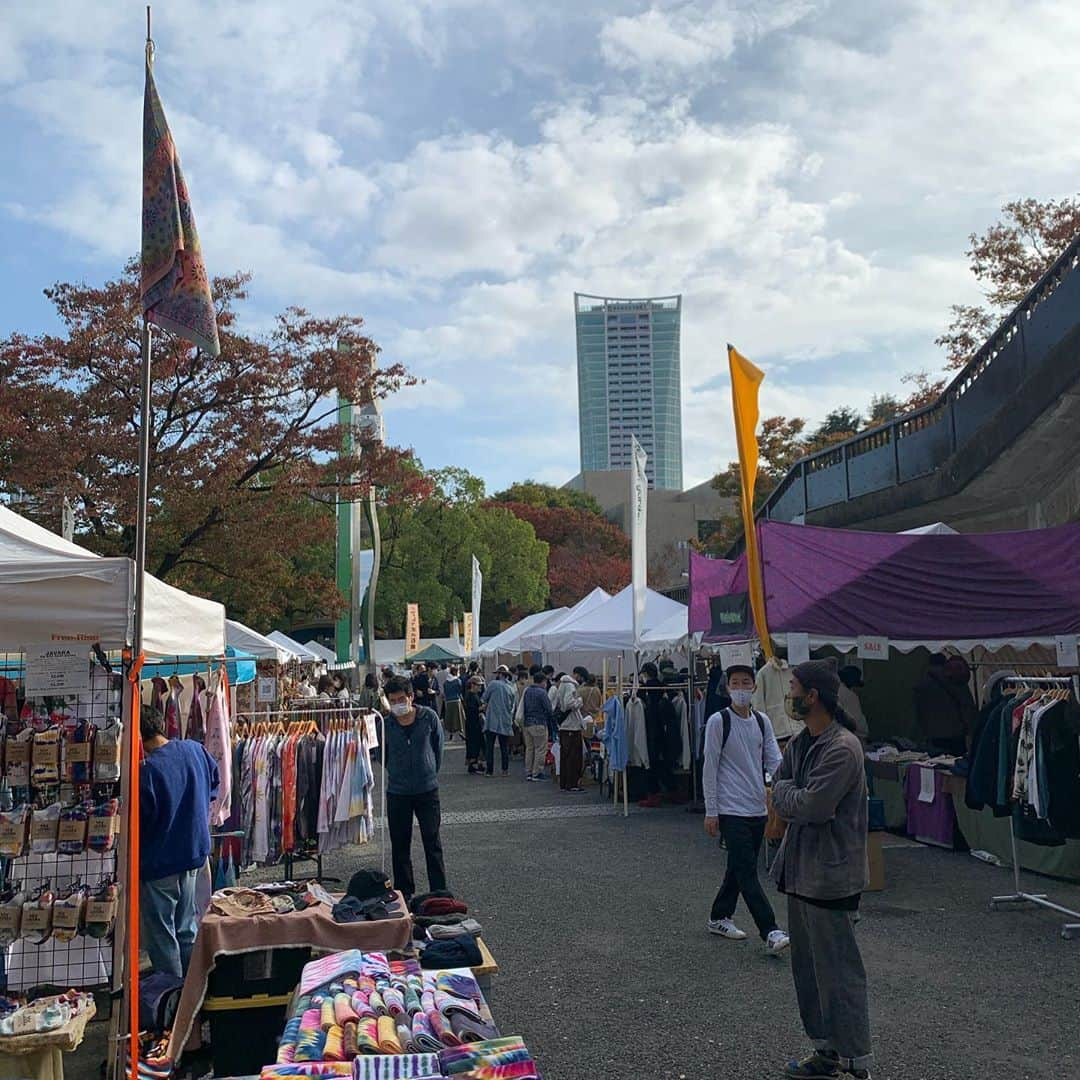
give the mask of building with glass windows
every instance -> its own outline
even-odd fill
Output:
[[[631,436],[636,436],[648,455],[647,475],[651,487],[682,491],[680,352],[681,296],[635,299],[606,298],[575,293],[581,473],[631,468]]]

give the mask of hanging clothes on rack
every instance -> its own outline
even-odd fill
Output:
[[[218,794],[210,805],[210,823],[212,827],[221,826],[229,816],[231,807],[232,787],[231,781],[232,755],[230,736],[230,710],[227,673],[225,667],[221,666],[213,672],[207,694],[205,748],[217,765],[219,773],[219,785]]]
[[[207,688],[205,680],[200,675],[194,675],[192,700],[189,709],[186,728],[184,734],[185,738],[201,742],[205,741],[206,732],[205,715],[205,693]]]
[[[182,726],[182,702],[183,684],[177,676],[173,674],[168,681],[168,694],[165,700],[164,709],[166,736],[169,740],[181,738]]]

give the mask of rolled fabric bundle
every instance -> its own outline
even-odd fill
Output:
[[[379,1053],[378,1022],[375,1017],[362,1019],[356,1025],[357,1052],[362,1055],[371,1055]]]
[[[368,1001],[369,1006],[375,1013],[379,1017],[389,1016],[389,1012],[382,996],[378,990],[374,990],[370,993]]]
[[[295,1051],[301,1028],[301,1016],[294,1016],[285,1025],[277,1056],[277,1063],[284,1064],[293,1063]]]
[[[326,1033],[319,1029],[309,1031],[302,1031],[297,1042],[293,1063],[314,1062],[322,1061],[326,1038]]]
[[[412,1034],[409,1042],[413,1052],[418,1053],[430,1052],[435,1054],[444,1047],[441,1041],[434,1035],[427,1017],[422,1011],[412,1017]]]
[[[357,1038],[357,1021],[351,1021],[343,1025],[343,1056],[346,1061],[351,1061],[359,1054]]]
[[[454,1015],[461,1015],[481,1023],[483,1019],[474,1001],[456,997],[442,992],[435,992],[434,999],[437,1011],[449,1020]]]
[[[377,1022],[378,1044],[381,1054],[403,1055],[404,1050],[398,1038],[396,1026],[392,1016],[380,1016]]]
[[[264,1066],[260,1075],[260,1080],[274,1080],[287,1077],[323,1077],[327,1076],[342,1077],[352,1076],[352,1062],[321,1062],[297,1064],[282,1064],[270,1066]]]
[[[328,1031],[331,1027],[335,1025],[335,1012],[333,999],[328,997],[322,1002],[320,1014],[320,1026],[323,1031]]]
[[[461,1041],[453,1032],[445,1018],[437,1010],[427,1016],[433,1033],[445,1047],[454,1047],[460,1045]]]
[[[376,983],[374,978],[370,975],[363,974],[356,977],[357,991],[365,994],[369,994],[376,989]]]
[[[377,1018],[377,1012],[370,1006],[367,993],[357,992],[351,996],[350,1003],[357,1019],[369,1018],[373,1019]]]
[[[321,1010],[318,1008],[311,1008],[304,1011],[300,1019],[300,1029],[307,1031],[312,1031],[321,1028]]]
[[[323,1056],[324,1060],[337,1062],[344,1060],[344,1035],[343,1030],[339,1025],[334,1025],[327,1031],[324,1045]]]
[[[382,996],[385,1005],[389,1015],[396,1018],[402,1015],[406,1012],[404,994],[396,988],[391,986],[383,991]]]
[[[449,1020],[451,1029],[463,1044],[477,1043],[493,1040],[499,1038],[500,1034],[496,1027],[490,1024],[476,1021],[460,1014],[455,1014]]]
[[[411,986],[407,986],[404,995],[405,1010],[411,1017],[422,1010],[422,1004],[420,996],[416,989]]]
[[[409,1045],[412,1033],[410,1018],[405,1013],[402,1016],[395,1019],[395,1023],[398,1040],[401,1045],[404,1052],[409,1052]]]
[[[292,1014],[298,1017],[312,1007],[312,1000],[311,995],[302,995],[296,999],[292,1009]]]
[[[358,1019],[358,1015],[353,1008],[348,994],[343,992],[335,996],[333,1004],[336,1023],[340,1026],[344,1025],[348,1021]]]
[[[421,1003],[422,1011],[427,1014],[438,1011],[435,1001],[435,996],[433,990],[425,990],[421,997]]]

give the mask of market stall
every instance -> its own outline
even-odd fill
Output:
[[[0,811],[0,923],[5,984],[12,992],[50,984],[79,991],[118,990],[124,985],[124,947],[129,898],[126,852],[132,830],[127,799],[136,665],[128,653],[133,637],[135,566],[128,558],[101,558],[0,506],[0,647],[6,658],[0,688],[4,726],[4,780],[13,806]],[[225,648],[225,610],[218,604],[189,595],[146,575],[145,648],[156,656],[222,658]],[[69,1009],[71,1018],[89,1009]]]
[[[1075,746],[1080,702],[1076,699],[1077,637],[1080,632],[1080,524],[1023,532],[960,535],[936,528],[898,535],[815,528],[766,521],[758,524],[768,627],[775,643],[800,654],[827,649],[839,657],[853,652],[868,670],[898,653],[952,649],[994,669],[994,650],[1052,649],[1064,708],[1061,722]],[[965,762],[896,747],[877,754],[869,769],[878,787],[886,790],[886,817],[919,838],[949,846],[949,831],[957,825],[970,846],[1000,834],[987,810],[975,811],[961,773]],[[707,641],[724,641],[748,633],[750,626],[745,556],[733,561],[709,560],[691,553],[689,630]],[[1055,872],[1080,878],[1080,829],[1067,831],[1052,862]],[[1015,830],[1006,843],[1009,862],[1044,871],[1049,865],[1043,857],[1031,858],[1032,845],[1015,840]],[[1080,774],[1057,782],[1069,786],[1069,797],[1080,800]]]

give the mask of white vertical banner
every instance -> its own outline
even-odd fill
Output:
[[[477,558],[473,554],[472,559],[472,574],[471,607],[473,630],[473,639],[472,646],[474,651],[479,646],[480,626],[480,615],[482,596],[483,575]]]
[[[460,630],[457,616],[455,615],[452,620],[451,629],[451,637],[457,645],[460,641]]]
[[[630,507],[630,521],[632,554],[633,636],[635,649],[639,646],[645,618],[647,579],[647,518],[648,484],[646,472],[647,454],[633,435],[631,441],[632,457]]]

